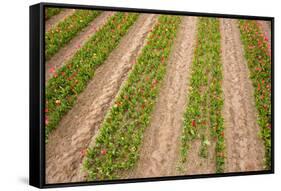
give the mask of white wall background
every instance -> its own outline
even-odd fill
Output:
[[[28,96],[29,87],[28,83],[29,69],[29,5],[40,2],[36,0],[8,0],[1,1],[0,12],[0,101],[0,190],[7,191],[11,190],[15,191],[22,190],[37,190],[28,185]],[[231,191],[244,190],[268,190],[277,187],[278,183],[281,179],[280,154],[280,150],[281,98],[281,92],[280,88],[281,80],[281,67],[279,66],[280,56],[279,57],[281,43],[279,36],[281,33],[281,26],[280,22],[281,16],[280,7],[277,0],[234,0],[230,1],[222,0],[191,0],[189,1],[179,0],[78,0],[54,0],[53,2],[94,5],[116,6],[159,9],[177,10],[199,12],[254,15],[265,16],[275,16],[275,46],[275,99],[275,133],[276,137],[275,146],[275,152],[276,174],[272,175],[264,175],[222,178],[217,178],[186,180],[143,183],[123,184],[96,186],[90,186],[56,189],[52,190],[71,190],[75,191],[94,190],[105,190],[109,191],[118,190],[132,190],[136,191],[151,190],[209,190],[227,190]]]

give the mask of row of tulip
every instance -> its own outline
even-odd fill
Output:
[[[215,144],[216,162],[216,172],[223,172],[224,168],[224,150],[225,146],[224,137],[224,130],[222,112],[223,103],[221,82],[222,84],[222,72],[220,38],[219,21],[214,18],[200,18],[198,24],[197,39],[191,74],[188,102],[184,116],[184,123],[181,141],[181,161],[183,165],[188,159],[188,153],[192,144],[196,140],[201,140],[200,152],[197,154],[204,158],[208,158],[208,152],[211,144]]]
[[[46,60],[50,59],[54,54],[58,52],[58,50],[64,46],[84,28],[101,13],[101,11],[85,10],[77,10],[71,15],[63,20],[55,26],[45,33],[45,56]]]
[[[51,17],[60,13],[62,9],[60,8],[46,8],[45,11],[45,20],[47,20],[51,18]]]
[[[271,79],[272,75],[271,64],[271,49],[268,37],[267,38],[258,25],[257,21],[251,20],[240,20],[239,24],[241,36],[241,39],[244,45],[245,57],[247,61],[250,72],[250,76],[255,90],[254,93],[256,106],[258,113],[258,123],[260,127],[260,135],[263,139],[265,148],[265,165],[267,169],[271,169],[271,126],[272,122],[271,113],[272,110],[271,105],[272,96],[271,91]]]

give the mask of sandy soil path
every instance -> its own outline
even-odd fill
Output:
[[[126,79],[130,70],[135,62],[136,58],[140,52],[145,43],[146,36],[156,22],[156,15],[148,14],[142,14],[126,35],[122,39],[118,46],[110,55],[103,65],[98,68],[95,75],[86,88],[79,96],[77,102],[71,111],[69,111],[49,137],[49,141],[46,147],[46,182],[49,183],[70,182],[83,181],[85,177],[80,177],[81,171],[81,162],[83,158],[81,151],[87,148],[92,138],[97,132],[100,125],[104,117],[119,89],[121,85]]]
[[[269,45],[271,46],[271,23],[268,21],[257,21],[259,26],[263,32],[266,37],[267,37]]]
[[[145,132],[143,143],[141,150],[140,159],[135,169],[127,175],[130,178],[152,177],[167,176],[177,175],[176,167],[177,163],[177,159],[179,155],[180,139],[182,128],[183,118],[182,118],[186,102],[188,87],[187,81],[189,73],[189,67],[192,61],[195,39],[196,18],[192,17],[184,17],[180,26],[177,36],[167,68],[167,72],[153,113],[150,125]]]
[[[63,20],[74,13],[75,11],[75,9],[66,9],[62,10],[59,14],[53,16],[45,22],[45,31],[48,32],[52,27],[56,26],[59,22]]]
[[[61,67],[74,56],[75,53],[86,43],[88,39],[92,36],[105,24],[109,17],[113,15],[115,13],[113,12],[109,12],[107,11],[102,13],[95,19],[84,29],[79,33],[66,45],[59,50],[51,59],[47,61],[45,67],[46,71],[45,72],[46,77],[45,75],[46,82],[52,77],[53,73],[50,72],[51,67],[56,69],[56,70]]]
[[[221,34],[222,56],[224,79],[223,78],[224,106],[223,113],[225,121],[225,132],[226,148],[227,152],[226,157],[226,167],[225,171],[228,172],[251,171],[262,170],[263,168],[264,149],[262,141],[258,136],[259,128],[257,124],[257,118],[254,100],[254,91],[249,76],[249,72],[246,61],[243,55],[243,47],[240,40],[240,33],[236,21],[229,19],[221,19]]]

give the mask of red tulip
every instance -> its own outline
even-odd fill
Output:
[[[196,124],[195,120],[192,120],[192,126],[195,127],[196,125]]]
[[[55,68],[53,67],[51,68],[50,68],[49,72],[52,73],[56,72],[55,71]]]
[[[261,71],[262,70],[259,66],[258,68],[257,66],[256,71]]]
[[[259,91],[261,88],[259,82],[258,85],[257,90]]]
[[[80,150],[82,151],[80,152],[83,158],[86,154],[87,152],[87,149],[82,149],[84,150]]]
[[[162,63],[164,63],[165,59],[163,55],[161,59]]]
[[[105,155],[107,153],[106,149],[102,149],[101,152],[102,155]]]
[[[270,130],[271,128],[271,124],[268,124],[267,128],[268,127]]]
[[[47,117],[45,117],[45,123],[47,126],[49,122]]]

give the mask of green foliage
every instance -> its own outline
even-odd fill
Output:
[[[119,43],[121,39],[127,32],[134,23],[138,17],[138,14],[118,13],[109,19],[109,21],[92,37],[89,40],[73,57],[73,58],[55,73],[53,78],[49,80],[46,86],[46,140],[48,135],[57,125],[64,114],[71,109],[77,98],[78,94],[82,92],[94,74],[96,68],[104,62],[111,52]]]
[[[120,172],[129,169],[135,165],[139,157],[139,151],[145,128],[149,125],[150,118],[159,90],[161,83],[166,71],[166,65],[171,49],[180,21],[180,17],[174,16],[160,16],[156,25],[149,35],[147,44],[143,49],[141,54],[138,58],[126,82],[115,101],[115,103],[102,123],[99,134],[96,140],[95,144],[92,148],[88,148],[84,167],[87,171],[89,180],[96,180],[113,179],[117,178]]]
[[[79,32],[84,28],[94,19],[101,13],[100,11],[84,10],[78,10],[73,13],[73,14],[62,21],[45,34],[45,56],[47,60],[51,58],[58,50],[66,44]]]
[[[184,124],[181,141],[181,161],[182,163],[186,162],[189,148],[192,143],[195,139],[201,139],[201,147],[199,153],[200,157],[207,158],[208,156],[208,147],[211,143],[209,142],[215,142],[216,146],[216,168],[217,172],[223,172],[224,166],[224,133],[223,120],[221,112],[222,112],[223,101],[221,84],[222,78],[222,68],[220,50],[220,39],[219,20],[212,18],[200,18],[198,23],[197,42],[193,61],[188,100],[188,104],[184,116]],[[208,131],[213,141],[207,139]]]
[[[47,20],[51,18],[52,16],[56,15],[61,12],[62,9],[60,8],[46,8],[45,11],[45,20]]]
[[[255,91],[254,93],[256,106],[258,113],[258,123],[260,127],[260,133],[263,139],[265,147],[265,164],[267,169],[271,169],[271,126],[272,122],[271,113],[271,71],[271,51],[269,43],[267,38],[261,31],[256,21],[250,20],[240,20],[239,25],[240,29],[241,37],[244,47],[245,55],[250,71],[250,75]]]

